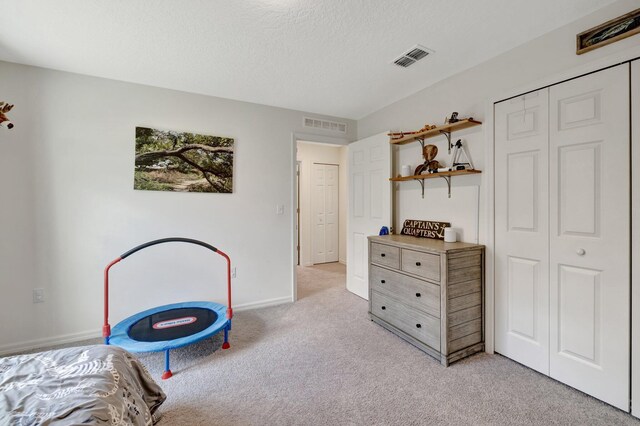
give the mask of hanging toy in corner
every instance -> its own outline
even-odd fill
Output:
[[[8,129],[13,129],[14,125],[5,114],[9,112],[14,106],[2,101],[0,101],[0,127],[4,127]]]

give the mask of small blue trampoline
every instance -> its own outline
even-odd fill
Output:
[[[224,342],[221,349],[229,349],[228,335],[231,328],[232,309],[231,304],[231,264],[230,259],[225,253],[210,245],[200,241],[191,239],[174,237],[156,240],[138,246],[125,253],[107,265],[104,272],[104,317],[103,334],[106,345],[113,344],[135,353],[165,351],[165,370],[161,378],[168,379],[173,375],[170,369],[170,350],[190,345],[210,337],[224,330]],[[228,307],[218,303],[205,301],[176,303],[149,309],[134,315],[118,323],[112,330],[108,322],[109,300],[109,271],[112,266],[136,252],[148,247],[169,242],[181,242],[199,245],[208,249],[224,257],[227,262],[227,281]]]

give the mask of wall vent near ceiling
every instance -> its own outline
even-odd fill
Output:
[[[407,51],[393,61],[394,64],[404,68],[408,67],[412,65],[419,60],[423,59],[434,52],[424,47],[419,45],[417,45]]]
[[[347,129],[347,123],[336,122],[314,118],[304,117],[304,127],[307,127],[332,131],[343,133],[346,133]]]

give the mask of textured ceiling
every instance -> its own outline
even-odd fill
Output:
[[[14,62],[240,100],[355,119],[362,117],[451,75],[475,65],[613,2],[605,0],[261,0],[0,0],[0,59]],[[392,60],[415,44],[422,44],[436,52],[407,70],[391,65]]]

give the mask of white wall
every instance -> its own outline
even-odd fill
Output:
[[[425,123],[442,124],[445,116],[456,110],[463,117],[471,116],[484,122],[493,109],[490,100],[517,94],[516,88],[531,89],[550,83],[548,77],[569,78],[573,71],[587,70],[588,64],[599,62],[606,63],[606,56],[617,56],[622,52],[630,52],[628,56],[633,55],[640,44],[640,36],[637,35],[579,56],[575,54],[575,35],[580,32],[637,8],[638,0],[623,0],[612,4],[578,21],[543,36],[495,58],[434,85],[374,113],[358,121],[358,139],[389,130],[413,130],[421,128]],[[452,226],[460,228],[459,239],[469,242],[486,241],[486,225],[485,208],[487,200],[486,174],[452,178],[452,199],[447,198],[445,180],[435,179],[426,181],[425,198],[421,199],[419,185],[415,182],[396,183],[396,226],[400,226],[405,218],[441,220],[452,222]],[[454,134],[453,138],[462,138],[467,145],[476,169],[485,169],[485,145],[487,140],[491,141],[492,125],[486,122],[482,127],[478,127]],[[403,164],[418,165],[421,161],[420,146],[416,143],[399,147],[396,157],[396,171]],[[427,140],[439,147],[438,160],[450,165],[444,137]],[[448,52],[436,52],[433,59],[440,55]]]
[[[102,271],[107,262],[143,241],[170,236],[182,236],[204,240],[227,251],[238,271],[234,284],[234,306],[248,306],[292,300],[292,243],[293,133],[314,134],[302,126],[304,113],[294,111],[0,62],[0,95],[16,106],[10,115],[16,126],[12,131],[0,130],[0,296],[0,352],[94,335],[102,325]],[[135,126],[145,126],[235,137],[234,194],[175,193],[132,190]],[[143,251],[115,266],[112,275],[112,324],[140,310],[166,303],[202,299],[225,300],[225,271],[222,259],[202,248],[173,243]],[[46,303],[32,304],[32,289],[39,287],[46,290]],[[355,122],[346,120],[351,133],[340,136],[355,140]],[[276,215],[277,203],[285,206],[285,215]],[[319,137],[336,136],[317,129]]]
[[[339,169],[339,261],[346,264],[346,201],[347,197],[346,156],[347,148],[343,146],[333,146],[326,144],[311,143],[300,140],[297,145],[297,159],[301,162],[300,185],[300,235],[301,265],[308,266],[313,264],[312,253],[312,208],[311,203],[312,187],[312,163],[337,164]]]

